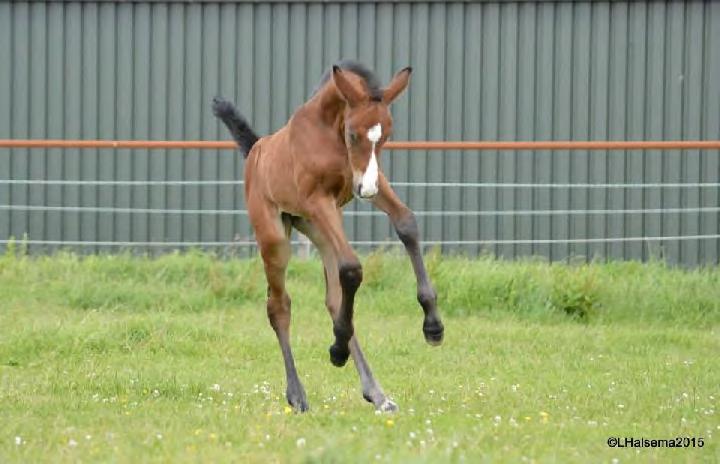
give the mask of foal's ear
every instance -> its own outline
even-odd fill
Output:
[[[395,75],[383,93],[383,101],[385,104],[389,104],[399,96],[405,89],[409,83],[410,77],[412,71],[412,67],[406,67]]]
[[[364,97],[363,93],[356,88],[346,77],[344,73],[339,66],[335,65],[334,64],[332,77],[335,85],[341,95],[350,106],[354,106],[360,103]]]

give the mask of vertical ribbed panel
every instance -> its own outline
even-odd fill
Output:
[[[403,66],[414,66],[411,89],[394,104],[395,140],[574,140],[720,139],[720,4],[697,2],[257,3],[87,2],[0,2],[0,80],[0,138],[165,139],[229,139],[209,110],[212,96],[220,94],[235,101],[261,135],[277,130],[309,95],[324,70],[339,58],[357,58],[374,68],[385,83]],[[394,181],[561,183],[720,182],[718,151],[530,152],[384,152],[381,166]],[[242,180],[243,163],[239,154],[227,151],[169,150],[15,150],[0,150],[0,179],[126,180]],[[492,240],[718,234],[717,213],[418,217],[425,240]],[[141,241],[227,241],[253,238],[247,217],[0,210],[0,239],[26,234],[36,240]],[[415,210],[464,211],[713,207],[720,205],[720,192],[717,188],[571,189],[397,187],[398,194]],[[245,209],[242,186],[0,186],[1,204],[169,209]],[[660,255],[684,264],[718,263],[718,240],[655,243],[547,244],[447,247],[446,251],[488,252],[505,257],[540,255],[556,260],[573,256],[645,259]],[[347,217],[344,224],[352,240],[384,240],[395,236],[385,217]],[[355,202],[347,210],[368,212],[369,205]]]
[[[12,77],[9,66],[3,66],[0,72],[0,137],[7,138],[14,134],[11,125],[13,111],[11,106],[12,84]],[[12,63],[13,56],[12,51],[12,29],[13,21],[12,6],[8,3],[0,3],[0,63]],[[0,175],[8,179],[11,175],[11,160],[12,156],[6,149],[0,152]],[[0,237],[8,237],[12,232],[9,213],[4,211],[0,215]],[[0,184],[0,203],[10,203],[14,200],[12,196],[12,188],[8,185]]]

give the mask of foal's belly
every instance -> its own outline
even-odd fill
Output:
[[[281,189],[283,190],[273,189],[272,196],[273,203],[277,205],[278,209],[282,212],[308,219],[310,218],[311,213],[308,209],[313,207],[296,189]],[[337,207],[342,208],[353,199],[352,188],[348,188],[340,191],[335,198]]]

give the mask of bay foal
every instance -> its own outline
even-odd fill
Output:
[[[326,305],[332,318],[335,341],[329,348],[331,362],[336,366],[343,366],[351,355],[361,379],[363,397],[381,411],[395,411],[398,405],[386,397],[363,355],[353,328],[353,303],[355,294],[362,281],[362,267],[344,234],[341,215],[343,206],[355,197],[370,201],[389,216],[409,255],[417,280],[417,298],[424,311],[423,332],[428,343],[435,345],[442,343],[444,329],[436,305],[436,295],[426,272],[418,240],[418,229],[413,213],[399,199],[380,170],[378,161],[383,145],[392,133],[392,118],[388,106],[407,88],[412,70],[408,67],[396,74],[387,87],[382,88],[374,74],[358,62],[343,61],[327,72],[312,97],[296,111],[285,126],[270,136],[259,138],[231,103],[218,98],[213,101],[213,113],[225,123],[247,161],[245,172],[245,195],[248,212],[264,264],[268,286],[267,315],[279,341],[284,360],[287,378],[287,401],[298,411],[308,410],[306,395],[295,368],[289,337],[291,302],[285,287],[285,273],[291,253],[290,236],[292,226],[308,237],[318,249],[323,261],[326,284]]]

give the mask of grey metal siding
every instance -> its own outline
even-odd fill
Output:
[[[282,126],[295,108],[305,100],[325,68],[340,58],[357,58],[373,67],[386,82],[395,71],[409,64],[415,69],[409,92],[393,106],[396,140],[561,140],[720,139],[720,4],[713,2],[341,2],[0,2],[0,138],[228,139],[209,110],[210,98],[218,93],[233,99],[263,135]],[[570,183],[720,182],[718,151],[653,151],[641,152],[533,151],[501,152],[385,152],[382,161],[385,172],[394,181]],[[157,180],[242,180],[242,159],[228,150],[0,150],[0,179]],[[37,240],[138,241],[227,241],[253,238],[246,216],[0,210],[0,239],[25,235]],[[493,240],[719,234],[718,213],[418,217],[427,240]],[[475,211],[718,207],[720,195],[718,188],[570,189],[402,187],[396,189],[413,210]],[[242,186],[195,185],[187,186],[0,185],[0,204],[165,209],[244,209]],[[657,244],[638,242],[444,246],[447,251],[488,252],[505,257],[540,255],[556,260],[574,256],[646,259],[659,254],[685,264],[718,263],[718,239]],[[380,216],[346,216],[345,227],[352,240],[382,240],[395,237],[386,219]],[[369,206],[355,202],[348,211],[369,211]]]

